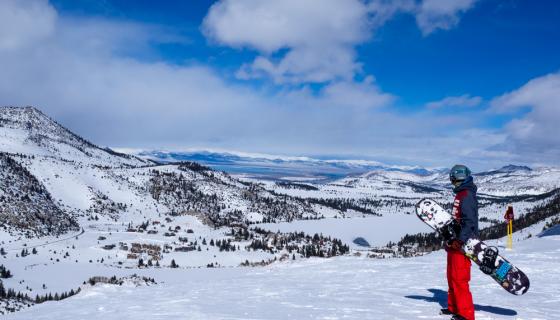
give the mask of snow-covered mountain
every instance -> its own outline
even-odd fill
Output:
[[[531,168],[524,166],[508,165],[498,169],[473,174],[480,195],[499,196],[505,197],[544,194],[560,187],[560,168],[548,167]],[[391,190],[402,195],[407,194],[411,191],[422,192],[437,192],[451,189],[447,171],[435,171],[428,174],[419,174],[407,172],[376,170],[356,177],[347,177],[334,183],[360,188],[370,188],[382,191]]]
[[[42,208],[53,208],[56,219],[48,222],[54,226],[61,225],[61,229],[43,228],[53,233],[62,232],[77,224],[81,226],[94,220],[99,221],[128,223],[145,219],[152,219],[167,214],[176,215],[189,214],[204,217],[206,222],[219,226],[236,222],[287,221],[304,218],[322,217],[400,214],[410,212],[415,202],[422,197],[431,197],[447,203],[453,198],[445,170],[429,170],[418,167],[406,167],[390,166],[371,161],[321,160],[302,157],[280,158],[271,155],[199,153],[140,153],[142,157],[116,152],[108,148],[101,148],[71,132],[33,107],[2,107],[0,111],[0,150],[3,154],[4,166],[19,166],[29,177],[25,183],[34,185],[33,190],[41,191],[45,199],[31,202]],[[475,174],[481,198],[482,214],[490,223],[499,219],[506,204],[514,201],[521,211],[536,204],[534,197],[560,188],[560,170],[556,168],[532,168],[510,165],[499,169]],[[242,162],[278,164],[285,167],[300,164],[297,170],[324,170],[324,166],[346,168],[375,169],[361,174],[353,173],[326,183],[303,180],[300,172],[296,181],[288,179],[281,180],[261,179],[245,174],[230,175],[192,162],[179,164],[170,160],[203,159],[222,164],[229,161],[238,164]],[[13,209],[5,208],[3,215],[7,225],[21,227],[26,223],[15,224]],[[154,163],[154,159],[166,159],[165,164]],[[36,225],[41,219],[30,224]]]
[[[420,198],[433,198],[449,209],[454,196],[447,172],[433,172],[429,174],[419,174],[408,172],[379,169],[356,176],[350,176],[326,183],[261,181],[266,188],[280,194],[285,194],[295,197],[305,199],[310,202],[328,206],[334,210],[341,210],[346,217],[359,216],[373,214],[382,216],[380,220],[391,220],[384,217],[413,213],[414,206]],[[535,207],[551,201],[560,189],[560,168],[529,168],[509,165],[503,168],[475,174],[474,178],[479,190],[478,196],[480,207],[480,227],[486,227],[502,222],[507,205],[512,204],[517,215],[526,213]],[[402,233],[412,233],[417,232],[415,221],[402,216],[400,220]],[[369,242],[376,243],[375,239],[379,239],[377,227],[371,227],[372,234],[360,234]],[[392,221],[384,230],[393,230],[391,225],[400,222]],[[246,177],[247,181],[259,181],[253,178]],[[282,230],[291,230],[283,225]],[[317,230],[311,226],[310,230]]]
[[[53,158],[69,162],[78,162],[82,164],[113,167],[135,167],[149,164],[150,162],[130,155],[116,152],[108,148],[101,148],[65,128],[34,107],[0,107],[0,152],[47,158]]]
[[[227,151],[169,151],[122,149],[128,153],[136,155],[140,158],[163,162],[190,161],[195,161],[214,168],[255,180],[263,180],[303,182],[321,185],[326,184],[344,185],[359,188],[377,189],[387,194],[395,192],[397,196],[408,194],[412,189],[430,191],[450,189],[446,168],[426,168],[418,166],[402,166],[390,165],[370,160],[317,159],[308,157],[293,157],[263,154],[257,154]],[[560,186],[560,168],[548,167],[531,168],[523,166],[509,164],[501,168],[475,173],[481,193],[496,196],[535,195],[548,192]]]
[[[8,227],[14,227],[22,230],[37,224],[41,218],[32,223],[16,222],[13,199],[19,195],[24,196],[29,189],[39,194],[31,200],[32,206],[26,207],[29,212],[51,212],[52,217],[62,217],[65,223],[45,220],[50,225],[40,230],[56,233],[66,231],[70,226],[81,225],[93,219],[104,221],[136,221],[163,214],[176,214],[191,213],[201,214],[212,223],[219,225],[230,222],[260,221],[264,218],[269,219],[290,220],[307,216],[317,216],[316,212],[303,202],[284,197],[279,198],[256,185],[241,182],[224,173],[213,171],[195,164],[168,164],[158,165],[150,161],[97,146],[71,132],[33,107],[2,107],[0,111],[0,151],[2,155],[2,174],[11,181],[19,181],[3,188],[4,195],[9,198],[3,202],[2,221]],[[14,178],[14,171],[19,174],[19,179]],[[62,228],[55,228],[58,223]]]
[[[32,303],[53,300],[46,294],[54,292],[67,295],[89,277],[110,274],[120,269],[159,268],[180,268],[266,265],[275,261],[313,256],[341,255],[348,251],[348,247],[337,239],[300,233],[281,233],[248,227],[254,223],[316,218],[331,213],[330,209],[293,197],[276,194],[259,184],[240,180],[222,172],[191,162],[161,164],[99,147],[71,132],[35,108],[2,107],[0,111],[0,242],[1,270],[9,269],[13,277],[0,280],[0,286],[18,291],[20,297],[6,297],[0,287],[0,314],[7,310],[17,310]]]

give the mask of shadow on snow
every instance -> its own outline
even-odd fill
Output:
[[[443,290],[439,289],[433,289],[427,289],[434,295],[432,297],[426,296],[413,295],[405,296],[406,298],[418,300],[423,300],[429,302],[438,302],[442,309],[447,307],[447,292]],[[499,315],[510,316],[514,316],[518,314],[515,310],[504,308],[492,306],[483,305],[475,304],[475,311],[481,311],[491,313]]]

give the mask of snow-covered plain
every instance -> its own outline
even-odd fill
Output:
[[[329,218],[318,220],[300,220],[289,222],[258,224],[259,227],[275,232],[304,232],[311,235],[315,233],[333,237],[341,240],[354,249],[365,249],[353,243],[353,240],[359,237],[363,238],[372,246],[383,246],[390,242],[398,242],[404,233],[413,234],[423,232],[432,232],[431,228],[424,224],[413,214],[394,214],[387,214],[381,217],[373,216],[358,216],[351,218]]]
[[[352,256],[346,256],[327,259],[307,259],[274,264],[263,268],[234,268],[175,270],[168,269],[150,270],[151,275],[160,283],[154,286],[130,286],[98,285],[84,288],[80,294],[60,302],[47,302],[7,316],[6,319],[120,319],[434,319],[447,319],[438,315],[438,310],[446,304],[445,253],[440,251],[425,256],[405,259],[376,259]],[[560,236],[548,236],[540,238],[536,237],[515,243],[514,250],[505,252],[508,259],[525,271],[531,280],[531,288],[525,296],[515,296],[508,293],[473,266],[471,288],[474,298],[477,319],[557,319],[560,312],[560,292],[557,285],[560,274]]]

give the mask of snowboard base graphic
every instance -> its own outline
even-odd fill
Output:
[[[479,266],[482,272],[486,273],[498,283],[503,288],[507,291],[515,295],[521,295],[527,292],[530,283],[528,277],[520,270],[500,255],[496,247],[486,245],[485,243],[477,239],[469,239],[463,246],[463,253],[470,259]],[[436,202],[430,199],[423,199],[416,204],[416,214],[421,220],[439,233],[446,239],[453,238],[453,235],[457,234],[460,228],[455,219]]]

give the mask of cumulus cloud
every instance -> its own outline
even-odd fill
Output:
[[[493,111],[501,113],[515,113],[525,108],[529,110],[508,123],[506,127],[507,139],[500,147],[517,155],[517,159],[532,159],[543,163],[557,162],[560,157],[560,140],[558,136],[558,123],[560,123],[560,73],[557,72],[533,79],[521,87],[494,99],[491,103]]]
[[[223,0],[213,5],[204,21],[204,28],[208,35],[221,43],[234,46],[250,46],[266,52],[272,52],[285,47],[301,46],[311,42],[332,42],[353,44],[366,38],[365,5],[359,1],[340,2],[335,0],[307,1],[288,0],[282,1],[234,0]]]
[[[371,1],[355,0],[342,1],[334,0],[278,0],[270,1],[248,0],[220,0],[212,6],[203,22],[203,31],[212,42],[236,48],[251,48],[261,53],[252,62],[244,64],[237,73],[239,79],[249,79],[270,77],[276,84],[323,83],[335,80],[350,80],[362,70],[356,56],[355,47],[369,40],[376,29],[380,27],[399,12],[415,15],[420,29],[426,35],[438,29],[450,29],[458,23],[460,14],[472,7],[474,0],[449,1],[445,0],[425,0],[421,2],[410,0],[398,0],[394,1],[376,0]]]
[[[246,47],[255,49],[268,55],[260,56],[251,63],[243,66],[239,74],[242,77],[256,77],[268,73],[276,83],[297,82],[323,82],[337,78],[350,79],[360,67],[355,61],[354,46],[368,39],[369,33],[367,6],[359,0],[340,1],[336,0],[307,1],[293,0],[271,1],[248,0],[222,0],[213,5],[203,23],[203,30],[209,38],[219,44],[235,47]],[[288,49],[287,53],[277,61],[269,55],[282,49]]]
[[[433,101],[426,104],[426,107],[430,109],[436,109],[448,107],[475,107],[480,105],[482,101],[482,98],[478,96],[473,96],[466,94],[466,95],[445,97],[444,99],[437,101]]]

